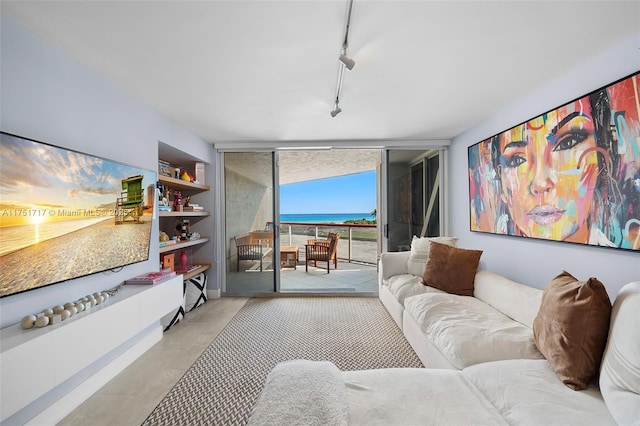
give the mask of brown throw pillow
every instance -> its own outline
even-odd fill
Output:
[[[427,285],[454,294],[468,296],[473,296],[475,275],[477,271],[480,258],[482,254],[482,250],[471,250],[459,248],[431,241],[428,257],[422,282]]]
[[[534,340],[538,348],[562,382],[573,390],[582,390],[587,388],[590,381],[598,372],[607,340],[611,311],[611,304],[604,285],[595,278],[590,278],[586,281],[580,281],[564,270],[544,288],[540,308],[533,324]]]

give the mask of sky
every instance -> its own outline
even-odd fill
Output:
[[[376,171],[362,173],[283,185],[280,186],[280,214],[340,213],[369,213],[376,208]]]
[[[143,188],[155,182],[155,173],[96,157],[6,134],[1,134],[0,155],[0,226],[24,225],[92,217],[113,216],[116,202],[122,191],[122,180],[132,176],[144,175]]]

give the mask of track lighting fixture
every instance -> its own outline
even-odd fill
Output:
[[[352,70],[355,65],[355,61],[347,56],[345,53],[344,53],[339,56],[339,60],[343,63],[348,70]]]
[[[339,108],[339,103],[336,101],[334,108],[330,113],[332,118],[333,117],[334,117],[342,111],[340,107]]]
[[[336,90],[335,106],[330,115],[335,118],[342,110],[339,106],[341,92],[345,68],[348,70],[352,70],[356,63],[354,60],[347,56],[348,38],[353,2],[353,0],[349,0],[348,10],[346,22],[345,35],[342,47],[341,53],[339,56],[339,67],[338,80]]]

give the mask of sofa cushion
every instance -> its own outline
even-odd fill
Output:
[[[400,304],[404,304],[405,299],[412,296],[427,293],[443,293],[441,290],[423,285],[420,278],[410,274],[395,275],[384,282],[388,286],[389,290],[394,297]]]
[[[586,281],[580,281],[564,270],[544,288],[539,312],[534,321],[533,328],[536,346],[547,359],[558,376],[566,385],[575,390],[586,389],[591,379],[597,374],[606,343],[611,312],[611,304],[604,285],[595,278],[590,278]]]
[[[537,359],[543,357],[534,345],[532,330],[507,316],[474,297],[460,296],[443,293],[427,293],[405,299],[405,312],[413,318],[427,337],[453,366],[459,369],[478,363],[498,360],[519,358],[526,359]]]
[[[474,282],[474,297],[490,305],[511,318],[525,325],[530,328],[533,328],[533,322],[539,310],[542,296],[542,290],[510,280],[502,276],[489,271],[477,271]]]
[[[546,360],[508,360],[474,365],[464,369],[463,374],[496,409],[510,425],[614,425],[615,423],[597,387],[593,385],[582,392],[574,392],[561,382],[550,367]]]
[[[468,296],[473,296],[474,292],[474,280],[482,252],[481,250],[469,250],[450,246],[433,241],[430,247],[429,254],[423,276],[422,282],[425,284],[453,294]]]
[[[430,245],[432,241],[453,246],[457,245],[457,238],[451,237],[427,237],[419,238],[413,235],[410,254],[407,264],[407,272],[418,277],[422,277],[424,272],[429,253]]]
[[[622,425],[638,424],[640,420],[640,281],[623,286],[617,296],[612,309],[611,324],[608,341],[604,355],[600,375],[600,387],[604,399],[615,420]]]
[[[349,406],[349,425],[363,425],[396,426],[433,424],[446,425],[490,425],[494,426],[507,425],[493,406],[480,395],[474,387],[464,376],[461,371],[439,369],[411,368],[385,368],[343,372]]]

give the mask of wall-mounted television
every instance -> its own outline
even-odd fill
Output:
[[[149,255],[156,176],[154,172],[0,131],[0,298],[85,276],[148,260]]]

